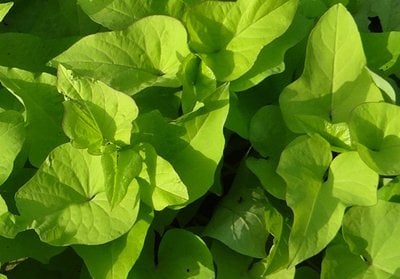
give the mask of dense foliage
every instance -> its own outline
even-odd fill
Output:
[[[189,279],[400,278],[400,106],[400,2],[396,0],[248,0],[226,1],[180,0],[17,0],[0,4],[0,278]]]

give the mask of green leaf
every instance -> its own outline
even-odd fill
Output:
[[[65,95],[68,101],[64,102],[65,113],[63,121],[63,129],[67,136],[71,138],[73,145],[79,148],[88,148],[91,153],[97,154],[101,152],[105,145],[112,143],[118,146],[129,145],[132,128],[132,121],[138,116],[138,109],[132,98],[122,93],[111,88],[99,81],[95,81],[85,78],[76,77],[72,72],[60,65],[58,71],[58,90]]]
[[[138,211],[138,188],[131,183],[125,198],[111,210],[106,194],[105,178],[104,174],[107,170],[102,167],[101,156],[94,156],[81,149],[76,149],[69,144],[64,144],[53,150],[32,179],[25,184],[16,194],[16,203],[21,216],[33,222],[31,226],[38,234],[41,240],[52,245],[63,246],[74,244],[85,244],[89,245],[102,244],[117,238],[127,232],[135,222]]]
[[[338,155],[332,162],[330,168],[330,176],[333,187],[333,196],[341,200],[341,202],[349,206],[353,205],[366,206],[371,206],[376,204],[377,200],[377,189],[379,178],[378,174],[368,167],[361,159],[357,152],[348,152]]]
[[[269,105],[261,108],[257,112],[251,119],[249,130],[249,139],[253,147],[264,157],[269,157],[278,158],[285,147],[294,137],[290,130],[287,129],[280,110],[278,106]]]
[[[122,30],[141,18],[152,15],[161,15],[159,14],[172,15],[179,14],[184,7],[184,2],[176,0],[138,0],[134,1],[122,0],[111,0],[113,1],[97,0],[93,1],[87,0],[78,0],[78,3],[86,14],[94,21],[112,30]]]
[[[321,18],[311,33],[307,47],[304,71],[300,78],[286,87],[280,96],[280,105],[286,124],[295,133],[306,133],[317,132],[330,142],[335,147],[350,149],[350,143],[347,125],[343,122],[347,121],[352,110],[358,105],[364,102],[378,101],[382,100],[381,93],[374,83],[366,67],[366,62],[360,37],[355,23],[351,15],[343,5],[339,4],[330,8]]]
[[[134,94],[147,87],[154,86],[179,87],[180,83],[176,76],[183,58],[189,53],[186,30],[178,20],[165,16],[150,16],[136,22],[125,30],[94,34],[83,38],[66,51],[52,60],[51,65],[56,66],[61,63],[78,74],[91,77],[102,81],[112,87],[125,93]]]
[[[223,128],[227,115],[229,107],[229,91],[227,85],[222,85],[204,101],[204,106],[194,112],[183,117],[171,123],[167,123],[158,112],[154,112],[143,115],[136,120],[138,128],[136,132],[131,136],[138,142],[146,142],[150,143],[155,147],[157,154],[166,159],[173,167],[183,182],[187,187],[189,195],[189,203],[203,196],[214,182],[214,177],[217,166],[222,156],[225,143],[225,139],[223,133]],[[212,138],[212,145],[209,144]]]
[[[400,232],[400,227],[397,222],[400,211],[400,204],[383,201],[378,201],[377,205],[370,207],[356,207],[352,208],[347,212],[343,221],[343,235],[347,245],[343,242],[335,245],[328,249],[328,252],[323,264],[323,270],[324,278],[353,278],[400,278],[400,271],[398,268],[398,263],[400,259],[400,254],[398,250],[393,248],[399,246]]]
[[[154,147],[149,144],[142,144],[139,148],[139,152],[143,160],[143,168],[139,175],[135,180],[140,190],[141,198],[146,204],[158,211],[162,210],[166,207],[173,205],[179,205],[188,201],[188,190],[171,164],[160,156],[158,156]]]
[[[54,148],[62,143],[66,142],[66,138],[63,133],[61,125],[63,111],[62,104],[62,96],[57,92],[56,85],[56,77],[45,73],[37,74],[14,68],[8,68],[0,66],[0,82],[24,104],[26,111],[26,120],[28,124],[27,129],[27,141],[29,152],[29,159],[32,164],[37,167],[44,161],[48,153]]]
[[[172,229],[165,233],[161,241],[158,254],[159,263],[157,269],[158,278],[163,279],[183,279],[187,278],[208,279],[215,279],[212,256],[206,245],[200,237],[188,231],[181,229]]]
[[[13,168],[14,162],[18,154],[21,150],[25,139],[25,123],[23,118],[21,114],[15,111],[9,110],[10,111],[0,112],[0,185],[2,185],[10,175]]]
[[[100,31],[100,26],[90,20],[76,4],[76,0],[60,0],[52,1],[32,0],[28,1],[22,0],[13,0],[14,5],[3,22],[4,24],[0,25],[0,33],[10,32],[17,33],[27,33],[45,38],[59,38],[85,35]]]
[[[383,33],[363,33],[362,36],[363,44],[368,63],[368,66],[374,69],[378,69],[385,72],[385,74],[389,75],[393,73],[399,73],[400,69],[400,47],[399,49],[400,41],[400,32],[387,32]]]
[[[235,3],[218,1],[206,1],[195,6],[188,10],[185,20],[190,36],[190,47],[199,53],[206,63],[214,72],[218,80],[225,81],[235,80],[251,69],[257,58],[262,48],[283,34],[288,28],[294,16],[297,6],[297,0],[275,0],[271,1],[251,0],[240,0]]]
[[[246,160],[246,164],[249,169],[254,173],[262,184],[263,188],[276,198],[284,200],[286,195],[286,184],[282,177],[277,174],[276,171],[278,164],[279,160],[267,159],[258,159],[250,157]]]
[[[51,258],[56,255],[62,252],[64,248],[60,247],[55,247],[47,244],[40,241],[37,235],[32,231],[27,231],[18,234],[15,239],[11,239],[0,237],[0,262],[4,263],[20,259],[25,257],[29,257],[37,260],[43,263],[48,263]]]
[[[400,163],[398,159],[400,155],[400,120],[398,116],[400,112],[400,108],[395,105],[384,103],[367,103],[361,105],[354,109],[349,123],[352,139],[362,160],[372,169],[381,175],[386,175],[391,176],[400,174]]]
[[[353,13],[356,20],[359,26],[361,31],[365,32],[369,32],[370,19],[368,18],[379,17],[380,26],[384,32],[389,31],[400,31],[400,3],[395,0],[382,0],[378,2],[369,0],[364,0],[362,1],[356,1],[357,4]]]
[[[250,171],[243,165],[238,172],[233,185],[230,191],[221,202],[212,217],[204,231],[204,235],[211,237],[220,241],[233,250],[244,255],[257,258],[261,258],[266,257],[265,245],[269,234],[266,223],[265,217],[265,213],[267,206],[267,199],[258,181]]]
[[[118,279],[116,278],[126,279],[130,270],[138,258],[143,247],[147,232],[153,218],[153,212],[146,206],[141,205],[141,208],[136,222],[128,233],[113,241],[108,243],[96,246],[85,246],[81,245],[72,247],[78,254],[83,259],[93,278]]]
[[[249,279],[251,278],[248,273],[248,270],[253,260],[251,257],[245,256],[238,253],[230,249],[225,245],[218,241],[213,241],[211,247],[211,251],[216,267],[217,274],[216,275],[217,278],[242,279]]]
[[[67,49],[71,45],[79,39],[75,37],[52,39],[47,39],[34,35],[22,33],[0,33],[0,64],[3,66],[14,67],[34,72],[54,72],[54,70],[45,64],[51,59]]]
[[[13,2],[9,2],[5,3],[0,3],[0,22],[2,22],[4,18],[7,14],[14,4]]]
[[[326,247],[336,234],[340,228],[344,212],[345,206],[336,198],[332,194],[329,178],[325,184],[324,178],[332,159],[329,143],[318,136],[311,137],[307,136],[300,136],[289,144],[282,153],[277,171],[284,179],[287,185],[286,199],[287,203],[294,213],[294,222],[291,231],[289,241],[289,257],[290,265],[292,266],[316,254]]]

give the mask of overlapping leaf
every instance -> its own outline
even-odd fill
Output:
[[[182,60],[189,52],[187,44],[187,35],[184,26],[175,18],[164,16],[150,16],[136,22],[128,28],[122,31],[99,33],[85,37],[79,41],[62,54],[53,59],[52,65],[64,64],[78,74],[92,77],[101,80],[112,87],[126,93],[133,94],[147,87],[156,86],[178,87],[180,83],[176,76]]]
[[[400,161],[397,159],[400,158],[400,120],[398,116],[400,112],[400,108],[395,105],[384,103],[367,103],[359,106],[353,111],[350,122],[350,129],[353,141],[358,151],[360,156],[367,165],[381,175],[387,175],[391,176],[400,174]]]
[[[199,4],[188,10],[185,21],[189,31],[190,37],[190,44],[193,49],[200,54],[203,59],[214,72],[218,80],[225,81],[235,80],[241,76],[251,68],[262,48],[284,33],[289,26],[292,20],[296,10],[297,4],[297,0],[281,0],[265,1],[257,0],[245,1],[240,0],[236,2],[208,1]]]
[[[21,150],[25,139],[25,123],[23,118],[21,114],[15,111],[8,111],[0,112],[0,185],[3,184],[10,174],[13,168],[13,164],[18,154]]]
[[[360,37],[355,23],[350,14],[343,5],[339,4],[329,9],[321,18],[311,33],[308,43],[304,71],[300,78],[285,88],[280,97],[280,103],[283,115],[287,125],[292,131],[299,133],[318,132],[334,146],[349,149],[351,144],[348,129],[345,123],[348,119],[351,111],[358,105],[364,102],[377,101],[382,100],[381,93],[372,80],[366,68],[366,62]]]
[[[67,141],[61,127],[63,111],[62,102],[62,96],[57,92],[56,85],[56,77],[45,73],[40,74],[36,74],[26,71],[13,68],[8,68],[0,66],[0,81],[5,87],[22,101],[26,109],[27,121],[27,141],[29,152],[29,157],[30,161],[33,165],[38,167],[44,160],[49,152],[55,147]]]
[[[333,196],[331,188],[327,183],[324,183],[325,176],[332,159],[329,143],[320,137],[316,137],[300,136],[288,145],[283,152],[278,167],[277,172],[285,179],[287,186],[286,199],[287,203],[294,213],[294,222],[290,232],[289,245],[289,262],[292,266],[316,254],[326,247],[340,229],[345,207],[337,198]]]
[[[113,241],[102,245],[94,246],[74,246],[74,250],[83,258],[93,278],[118,279],[116,278],[126,279],[130,270],[138,258],[142,249],[146,237],[147,231],[153,218],[153,214],[149,208],[145,206],[141,206],[137,221],[129,231],[128,233]]]
[[[88,148],[89,152],[97,154],[101,154],[106,147],[110,149],[110,144],[117,146],[129,145],[132,127],[132,121],[138,116],[138,109],[133,99],[126,95],[109,87],[101,82],[74,76],[72,72],[60,66],[58,73],[58,90],[65,95],[64,110],[63,129],[67,136],[70,137],[73,145],[79,148]]]

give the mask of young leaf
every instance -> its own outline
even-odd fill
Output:
[[[324,182],[324,178],[332,159],[329,143],[318,136],[311,137],[307,136],[300,136],[290,143],[282,153],[277,171],[284,179],[287,185],[286,199],[287,203],[294,213],[294,222],[291,231],[289,241],[289,262],[292,267],[302,261],[316,254],[326,247],[336,234],[340,228],[344,212],[345,206],[336,198],[332,194],[331,187]]]
[[[63,129],[67,136],[71,138],[73,145],[79,148],[88,148],[90,153],[101,154],[106,145],[112,143],[118,146],[130,144],[130,139],[132,127],[132,121],[138,116],[138,109],[132,98],[122,93],[111,88],[99,81],[94,81],[87,78],[81,78],[77,77],[70,71],[60,65],[58,71],[58,81],[57,86],[59,91],[65,95],[68,101],[64,102],[65,115],[63,121]]]
[[[8,111],[0,112],[0,186],[4,183],[11,173],[13,168],[14,162],[18,154],[21,150],[25,139],[25,123],[23,118],[21,114],[15,111],[10,110]]]
[[[52,245],[63,246],[74,244],[85,244],[89,245],[102,244],[117,238],[127,232],[135,222],[138,211],[138,188],[132,183],[125,198],[111,210],[105,191],[106,191],[104,172],[106,172],[101,163],[101,156],[94,156],[81,149],[76,149],[69,144],[64,144],[53,150],[32,179],[25,184],[16,194],[17,207],[22,217],[32,221],[32,227],[38,234],[41,240]]]
[[[348,152],[338,155],[332,162],[330,168],[330,176],[333,187],[333,196],[341,200],[341,202],[349,206],[353,205],[366,206],[372,206],[376,204],[377,200],[377,189],[379,178],[378,174],[368,167],[361,159],[357,152]]]
[[[143,168],[139,175],[135,181],[140,189],[141,199],[147,204],[158,211],[163,210],[165,207],[173,205],[179,205],[188,201],[188,190],[170,163],[161,157],[157,155],[156,150],[149,144],[142,144],[139,148],[139,152],[143,160]]]
[[[206,245],[201,238],[194,234],[183,229],[172,229],[165,233],[161,241],[158,254],[159,263],[157,267],[157,274],[159,279],[180,279],[187,278],[210,279],[215,279],[212,256]]]
[[[2,22],[2,21],[14,4],[13,2],[8,2],[6,3],[0,3],[0,22]]]
[[[180,87],[180,83],[176,76],[183,58],[189,53],[186,30],[180,22],[172,17],[162,16],[150,16],[136,22],[125,30],[94,34],[86,37],[79,41],[66,51],[52,60],[51,65],[64,64],[78,74],[91,77],[102,81],[112,87],[125,93],[134,94],[147,87],[154,86]]]
[[[96,246],[87,246],[79,245],[72,247],[84,261],[89,271],[93,278],[116,279],[126,279],[130,270],[138,258],[143,247],[147,232],[153,218],[153,212],[146,206],[141,205],[137,220],[128,233],[113,241],[108,243]]]
[[[372,169],[381,175],[387,175],[391,176],[400,174],[400,162],[398,159],[400,156],[400,120],[398,116],[400,112],[400,108],[395,105],[384,103],[367,103],[361,105],[354,109],[349,123],[352,139],[362,160]]]
[[[32,164],[37,167],[44,161],[48,153],[55,147],[67,141],[61,127],[61,123],[63,111],[62,104],[62,96],[57,93],[56,84],[56,77],[45,73],[37,74],[14,68],[8,68],[0,66],[0,81],[5,87],[22,101],[25,107],[27,116],[27,141],[29,152],[29,159]]]
[[[348,134],[348,129],[345,123],[348,119],[352,110],[358,105],[364,102],[378,101],[382,100],[381,93],[372,80],[366,68],[366,62],[360,37],[355,23],[351,15],[343,5],[339,4],[330,8],[321,18],[311,33],[308,43],[304,71],[300,78],[286,87],[280,96],[280,103],[285,122],[292,131],[298,133],[304,133],[317,132],[330,142],[334,146],[349,149],[351,144]]]
[[[236,176],[233,186],[230,191],[221,202],[204,231],[204,235],[212,237],[220,241],[233,250],[247,256],[259,258],[266,257],[265,245],[269,234],[266,223],[265,217],[265,213],[267,206],[267,200],[265,195],[256,178],[244,165]]]
[[[208,66],[213,70],[218,80],[225,81],[235,80],[251,69],[259,54],[262,48],[283,34],[289,26],[294,16],[297,6],[297,0],[274,0],[270,1],[254,0],[240,0],[236,2],[206,1],[189,9],[185,18],[186,23],[190,36],[190,45],[195,51],[199,53]]]

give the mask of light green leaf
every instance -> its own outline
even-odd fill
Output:
[[[153,212],[146,206],[141,205],[140,211],[136,222],[128,233],[113,241],[99,246],[85,246],[81,245],[72,247],[78,254],[83,259],[93,278],[100,279],[126,279],[130,270],[138,258],[143,247],[147,232],[153,218]]]
[[[0,22],[2,22],[2,21],[14,4],[13,2],[8,2],[6,3],[0,3]]]
[[[294,18],[288,30],[284,34],[273,41],[269,44],[263,47],[258,55],[256,60],[250,70],[246,72],[243,76],[231,82],[231,90],[236,92],[246,90],[258,84],[267,77],[283,72],[285,68],[284,58],[287,51],[301,41],[309,32],[312,27],[313,21],[306,18],[299,13],[297,13]],[[301,4],[304,1],[300,1]]]
[[[0,185],[2,185],[10,175],[13,168],[14,162],[18,154],[21,150],[25,139],[25,123],[23,118],[21,114],[15,111],[10,110],[8,111],[0,112]]]
[[[400,255],[399,250],[394,248],[400,246],[400,227],[397,221],[400,213],[400,204],[394,203],[379,200],[376,206],[370,207],[353,207],[347,212],[343,221],[343,235],[347,245],[342,242],[329,248],[327,256],[323,264],[323,278],[352,278],[400,278],[400,272],[399,268]]]
[[[32,164],[37,167],[44,161],[48,153],[55,147],[65,142],[66,139],[61,128],[61,124],[63,111],[62,104],[62,96],[57,92],[56,85],[56,77],[45,73],[37,74],[14,68],[8,68],[0,66],[0,82],[19,99],[21,100],[25,107],[27,116],[27,141],[29,152],[29,159]]]
[[[316,132],[320,134],[335,147],[350,149],[350,142],[347,125],[343,123],[348,120],[350,113],[356,106],[364,102],[378,101],[383,100],[380,91],[375,85],[366,67],[366,62],[360,37],[355,23],[351,15],[343,5],[339,4],[330,8],[321,18],[311,33],[307,47],[305,64],[303,73],[300,78],[286,87],[280,96],[280,103],[285,122],[292,131],[298,133],[307,133]]]
[[[376,85],[383,93],[384,100],[389,103],[391,103],[395,104],[397,98],[396,93],[394,89],[390,83],[387,80],[375,73],[370,70],[369,71],[369,72],[373,80]]]
[[[272,274],[266,276],[262,279],[294,279],[295,277],[295,275],[296,269],[293,267],[288,269],[283,269]]]
[[[329,180],[325,183],[325,176],[332,159],[329,143],[318,136],[300,136],[288,145],[282,153],[277,171],[284,179],[287,185],[286,199],[287,203],[294,213],[294,222],[291,231],[289,241],[289,260],[291,267],[316,254],[326,247],[336,234],[341,226],[343,216],[345,207],[339,200],[332,195],[332,191]]]
[[[206,193],[213,183],[215,172],[222,156],[225,143],[225,139],[223,133],[224,124],[228,113],[229,105],[229,86],[225,84],[218,88],[214,93],[204,100],[204,106],[193,112],[171,123],[167,123],[158,112],[152,112],[141,116],[135,121],[138,128],[136,132],[131,137],[138,142],[147,142],[152,144],[160,156],[168,161],[173,167],[183,182],[187,187],[189,195],[189,202],[196,200]]]
[[[363,206],[371,206],[376,204],[377,200],[377,188],[379,179],[379,175],[367,166],[361,159],[357,152],[348,152],[338,155],[332,162],[330,168],[330,177],[333,188],[333,196],[341,200],[341,202],[348,206],[356,205]]]
[[[143,168],[139,175],[135,181],[140,190],[141,199],[148,205],[158,211],[162,210],[166,207],[173,205],[179,205],[187,202],[189,197],[187,188],[178,175],[171,164],[160,156],[158,156],[154,147],[149,144],[142,144],[139,148],[139,152],[143,160]]]
[[[182,64],[182,68],[180,73],[180,77],[182,82],[183,87],[182,98],[182,107],[183,113],[190,113],[201,105],[206,98],[216,90],[217,86],[217,82],[214,74],[211,70],[198,56],[192,55],[188,55]]]
[[[55,247],[47,244],[40,241],[37,235],[32,231],[27,231],[18,234],[15,239],[11,239],[0,237],[0,262],[5,263],[11,261],[20,259],[25,257],[29,257],[39,261],[43,263],[48,263],[51,258],[56,255],[62,252],[65,249],[61,247]]]
[[[400,113],[400,108],[395,105],[384,103],[367,103],[361,105],[354,109],[349,123],[352,139],[358,151],[361,158],[368,166],[379,174],[391,176],[400,174],[400,162],[398,159],[400,156],[400,120],[398,116]]]
[[[204,235],[211,237],[220,241],[233,250],[247,256],[259,258],[266,257],[265,245],[269,234],[267,229],[265,213],[267,206],[267,200],[263,190],[255,176],[243,165],[238,172],[233,185],[230,191],[224,198],[214,212],[212,217],[204,231]]]
[[[138,109],[132,98],[124,94],[109,87],[100,81],[96,81],[86,78],[80,78],[76,76],[70,71],[60,65],[58,71],[58,90],[66,97],[68,101],[64,102],[65,113],[63,121],[63,128],[67,136],[71,138],[73,145],[79,148],[88,148],[89,152],[97,154],[101,152],[105,145],[112,143],[118,146],[129,145],[132,127],[132,121],[138,116]]]
[[[158,254],[159,263],[157,269],[158,278],[163,279],[184,279],[188,278],[205,279],[215,279],[212,256],[206,245],[200,237],[188,231],[181,229],[172,229],[165,233],[161,241]]]
[[[235,80],[251,69],[256,60],[258,55],[263,47],[282,35],[288,28],[294,16],[297,6],[297,0],[274,0],[270,1],[254,0],[240,0],[236,2],[206,1],[189,9],[186,15],[186,23],[190,36],[190,45],[192,49],[199,53],[206,63],[214,72],[218,80],[225,81]]]
[[[156,86],[179,87],[180,83],[176,76],[183,58],[189,53],[187,42],[187,34],[183,25],[177,20],[171,17],[163,16],[150,16],[136,22],[125,30],[94,34],[83,38],[66,51],[52,60],[51,65],[56,66],[61,63],[78,74],[91,77],[102,81],[112,87],[125,93],[134,94],[147,87]]]
[[[397,177],[393,179],[388,183],[379,189],[378,194],[378,199],[384,200],[387,201],[400,203],[400,177]]]
[[[279,211],[271,203],[267,205],[266,216],[266,220],[267,228],[271,235],[274,237],[272,246],[271,246],[267,257],[253,264],[252,265],[249,271],[250,275],[255,278],[268,278],[269,274],[274,274],[280,270],[286,270],[288,264],[289,256],[289,252],[288,243],[290,232],[290,228],[292,221],[290,215],[290,218],[284,215]]]
[[[101,163],[101,156],[94,156],[81,149],[76,149],[69,144],[64,144],[53,150],[32,179],[25,184],[16,194],[16,203],[21,216],[33,222],[31,226],[38,234],[41,240],[52,245],[61,246],[76,244],[85,244],[89,245],[102,244],[115,239],[126,233],[134,224],[138,211],[138,189],[135,185],[131,184],[125,197],[118,205],[111,209],[105,192],[106,190],[104,173],[106,172]]]
[[[147,16],[164,14],[167,15],[179,15],[185,6],[183,1],[173,0],[138,0],[134,1],[124,0],[114,0],[110,1],[100,0],[78,0],[78,3],[86,14],[94,21],[112,30],[120,30],[127,27],[139,19]]]

